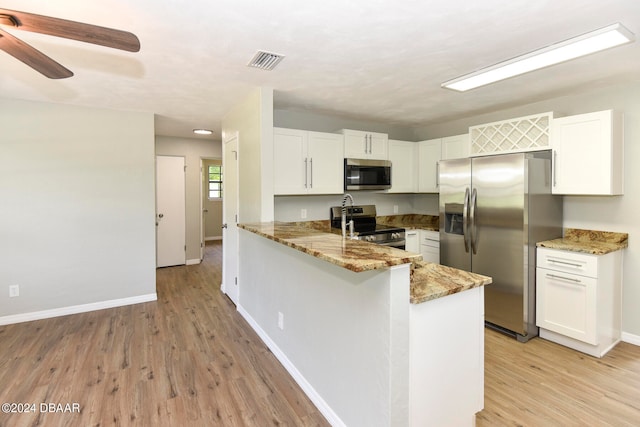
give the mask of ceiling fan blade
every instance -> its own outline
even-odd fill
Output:
[[[34,69],[49,78],[54,79],[58,79],[67,78],[73,76],[73,72],[69,70],[33,47],[8,33],[0,28],[0,49],[6,52]]]
[[[140,50],[140,43],[138,38],[134,34],[124,31],[78,22],[23,12],[4,9],[0,9],[0,23],[12,25],[17,29],[45,34],[89,43],[132,52],[136,52]]]

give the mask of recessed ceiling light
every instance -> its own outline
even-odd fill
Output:
[[[440,86],[458,91],[465,91],[529,72],[617,46],[623,44],[631,42],[635,40],[633,33],[619,23],[611,25],[535,51],[517,57],[443,83]]]
[[[214,132],[212,130],[204,129],[193,129],[193,133],[200,135],[210,135]]]

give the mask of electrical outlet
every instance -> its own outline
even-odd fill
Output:
[[[279,329],[284,330],[284,316],[282,312],[278,312],[278,325]]]
[[[396,214],[399,212],[398,205],[394,205],[393,208],[393,213]]]
[[[307,217],[307,210],[305,209],[301,209],[301,217],[302,219],[306,219]]]
[[[13,285],[9,286],[9,297],[18,297],[19,295],[19,285]]]

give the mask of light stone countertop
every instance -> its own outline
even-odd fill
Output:
[[[457,269],[423,261],[421,255],[398,249],[358,240],[343,240],[340,234],[331,228],[328,221],[310,221],[305,223],[285,223],[279,222],[239,224],[240,228],[285,245],[318,258],[355,272],[387,268],[391,266],[411,263],[410,302],[416,304],[428,301],[491,283],[491,278]]]
[[[439,231],[439,217],[433,215],[411,214],[405,214],[403,215],[398,215],[378,216],[376,219],[377,223],[401,228],[416,229],[420,229],[434,231]]]
[[[628,234],[626,233],[599,231],[568,228],[564,230],[564,237],[546,241],[538,242],[536,246],[546,248],[585,253],[596,255],[601,255],[623,249],[628,247]]]

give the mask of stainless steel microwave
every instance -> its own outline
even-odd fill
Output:
[[[379,190],[391,188],[391,162],[386,160],[353,159],[349,158],[344,160],[344,190]]]

